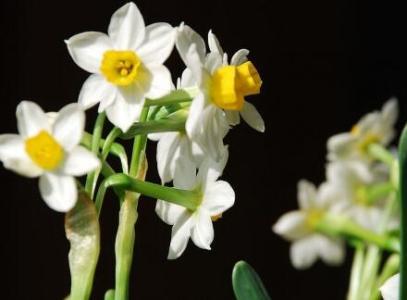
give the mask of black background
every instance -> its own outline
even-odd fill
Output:
[[[262,94],[251,99],[266,121],[266,134],[259,134],[243,124],[230,132],[226,140],[230,147],[230,160],[223,177],[236,189],[236,205],[215,226],[216,237],[211,252],[199,249],[191,243],[179,260],[166,261],[171,228],[158,219],[154,212],[154,199],[141,200],[131,284],[131,299],[232,299],[231,272],[235,261],[245,259],[257,269],[273,299],[345,299],[351,254],[342,268],[329,268],[320,263],[306,271],[295,271],[290,264],[288,254],[289,245],[271,232],[270,227],[281,214],[296,207],[296,182],[302,177],[318,183],[324,179],[325,141],[332,134],[347,130],[366,112],[380,108],[385,100],[394,95],[398,97],[401,109],[399,128],[407,119],[407,90],[406,47],[402,44],[406,37],[406,22],[401,6],[391,1],[372,2],[342,1],[294,1],[252,0],[243,2],[211,0],[201,1],[182,0],[166,1],[141,0],[137,2],[147,24],[164,20],[175,26],[184,21],[205,36],[210,28],[217,34],[225,50],[230,54],[243,47],[251,49],[250,57],[262,75],[264,82]],[[88,75],[71,61],[63,40],[74,34],[89,30],[106,31],[111,14],[125,2],[119,1],[14,1],[1,1],[1,47],[0,132],[16,132],[15,107],[23,99],[35,100],[47,111],[57,110],[65,104],[76,100],[81,85]],[[36,181],[19,177],[1,168],[1,216],[1,297],[5,299],[61,299],[69,293],[68,247],[63,228],[63,215],[50,210],[40,198]],[[109,193],[102,217],[102,251],[95,280],[93,299],[102,299],[105,290],[114,286],[114,236],[117,224],[118,205]],[[174,77],[179,75],[183,67],[178,57],[174,54],[168,63]],[[151,144],[149,179],[157,181],[154,157],[156,145]],[[88,126],[95,115],[94,110],[89,113]]]

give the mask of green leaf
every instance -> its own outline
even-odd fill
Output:
[[[407,125],[403,131],[400,139],[399,146],[399,158],[400,168],[399,189],[400,200],[401,214],[401,249],[400,253],[401,257],[400,274],[400,300],[407,300],[407,284],[401,284],[407,282],[407,216]]]
[[[97,213],[94,205],[85,192],[80,192],[76,206],[65,215],[65,229],[67,238],[70,242],[69,263],[71,278],[71,283],[70,300],[84,300],[89,299],[91,292],[93,283],[93,279],[98,259],[100,247],[100,233]]]
[[[232,280],[234,293],[237,300],[269,300],[271,299],[266,290],[260,278],[253,268],[249,264],[244,261],[240,261],[235,264],[232,275]]]

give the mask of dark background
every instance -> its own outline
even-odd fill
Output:
[[[230,276],[234,262],[245,258],[260,274],[273,299],[344,299],[347,287],[351,254],[342,268],[329,268],[320,263],[305,271],[296,271],[291,267],[288,255],[289,244],[271,232],[270,227],[281,214],[296,207],[296,182],[302,177],[318,183],[324,179],[325,141],[330,135],[347,130],[366,112],[380,108],[385,100],[394,95],[398,97],[401,109],[399,128],[407,121],[406,58],[406,20],[397,2],[311,1],[250,0],[245,2],[211,0],[201,1],[182,0],[166,1],[141,0],[137,2],[147,24],[164,20],[175,26],[184,21],[205,36],[210,28],[218,35],[225,50],[230,54],[243,47],[251,49],[250,56],[262,75],[264,82],[262,95],[251,99],[266,120],[266,134],[259,134],[243,124],[231,131],[227,138],[231,153],[224,177],[234,187],[237,197],[235,206],[215,225],[216,238],[211,252],[198,249],[191,242],[180,260],[166,261],[171,228],[158,219],[154,212],[154,199],[141,200],[131,284],[131,299],[233,299]],[[23,99],[35,100],[47,111],[57,110],[65,104],[76,101],[81,85],[88,75],[71,61],[63,40],[74,34],[89,30],[106,31],[111,14],[125,2],[121,1],[15,1],[1,1],[1,47],[0,132],[16,132],[15,107]],[[40,198],[36,181],[19,177],[1,168],[1,234],[1,296],[6,299],[61,299],[69,293],[68,247],[63,228],[63,215],[50,210]],[[96,275],[93,299],[102,299],[105,291],[114,286],[114,236],[117,224],[118,205],[109,193],[102,217],[102,251]],[[157,181],[154,153],[155,145],[151,144],[149,179]],[[183,67],[174,54],[168,64],[174,75],[179,74]],[[88,125],[96,114],[89,112]]]

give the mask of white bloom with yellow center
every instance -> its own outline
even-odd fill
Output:
[[[343,133],[335,135],[328,139],[327,145],[328,149],[328,157],[331,161],[349,159],[363,160],[367,161],[370,160],[367,151],[369,145],[376,143],[387,147],[395,135],[395,124],[397,120],[398,112],[397,99],[389,99],[383,106],[382,110],[369,113],[362,118],[360,120],[357,124],[353,126],[350,132]]]
[[[84,108],[89,108],[100,102],[99,112],[105,111],[109,120],[123,131],[127,131],[130,126],[139,119],[145,98],[158,98],[169,92],[172,86],[171,75],[168,70],[163,64],[172,52],[175,39],[175,29],[167,23],[155,23],[146,27],[142,16],[137,7],[134,3],[128,3],[116,11],[112,16],[108,30],[108,35],[100,32],[85,32],[74,36],[66,41],[69,52],[76,64],[85,70],[93,74],[85,81],[79,96],[79,102]]]
[[[47,115],[36,103],[24,101],[17,106],[17,118],[19,135],[15,134],[6,134],[0,135],[0,159],[6,168],[26,177],[40,177],[39,184],[41,196],[49,207],[57,211],[64,212],[68,211],[75,205],[77,198],[77,189],[74,177],[83,175],[99,167],[100,163],[97,157],[91,152],[79,145],[83,134],[85,123],[85,114],[78,104],[71,104],[66,106],[56,115]]]
[[[196,190],[201,195],[200,202],[195,211],[191,211],[179,205],[169,203],[161,200],[157,200],[156,212],[163,221],[172,226],[172,236],[168,255],[168,259],[177,259],[185,250],[189,240],[191,238],[195,245],[203,249],[211,250],[210,246],[214,238],[214,231],[212,222],[221,217],[223,212],[233,206],[235,198],[235,194],[231,186],[226,182],[218,179],[223,171],[227,158],[227,153],[220,162],[216,163],[212,159],[207,159],[202,163],[197,175],[191,176],[182,176],[173,181],[175,187],[187,190]]]
[[[209,45],[211,52],[207,55],[205,43],[201,36],[194,31],[188,26],[182,24],[178,29],[176,44],[177,49],[187,68],[183,74],[184,85],[197,86],[200,91],[193,100],[189,110],[189,114],[186,124],[186,131],[189,137],[196,142],[215,159],[219,161],[223,145],[223,139],[229,128],[229,124],[237,124],[238,122],[235,112],[241,112],[245,120],[253,127],[260,131],[264,131],[264,124],[260,116],[253,106],[245,101],[245,96],[258,94],[262,83],[258,73],[252,63],[246,60],[247,50],[241,50],[232,59],[232,65],[227,65],[227,55],[223,53],[216,37],[210,31],[209,36]]]
[[[298,269],[304,269],[310,267],[319,258],[329,265],[337,265],[343,262],[345,251],[345,245],[342,240],[329,237],[316,232],[314,226],[326,212],[330,211],[331,203],[324,198],[319,188],[318,192],[313,184],[305,180],[301,180],[298,184],[298,200],[300,210],[288,212],[281,217],[272,228],[275,233],[280,235],[286,239],[293,242],[290,248],[290,256],[293,266]]]
[[[388,279],[380,289],[380,291],[384,300],[398,300],[400,281],[400,274],[396,274]]]

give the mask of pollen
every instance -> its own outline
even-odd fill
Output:
[[[30,138],[25,141],[25,149],[28,155],[32,160],[36,164],[43,169],[50,171],[55,170],[61,163],[64,157],[64,150],[54,138],[47,132],[43,130],[38,133],[37,135]]]
[[[218,215],[211,216],[211,220],[214,222],[215,222],[222,218],[222,214],[218,214]]]
[[[102,61],[100,69],[106,80],[116,85],[121,86],[127,86],[131,84],[136,80],[141,63],[141,61],[137,55],[134,51],[120,51],[110,50],[105,52]]]
[[[237,66],[225,66],[218,69],[215,72],[212,76],[212,82],[211,93],[214,104],[221,108],[228,110],[235,110],[240,111],[243,107],[245,98],[243,97],[260,93],[260,89],[262,82],[258,72],[252,63],[249,61]]]

